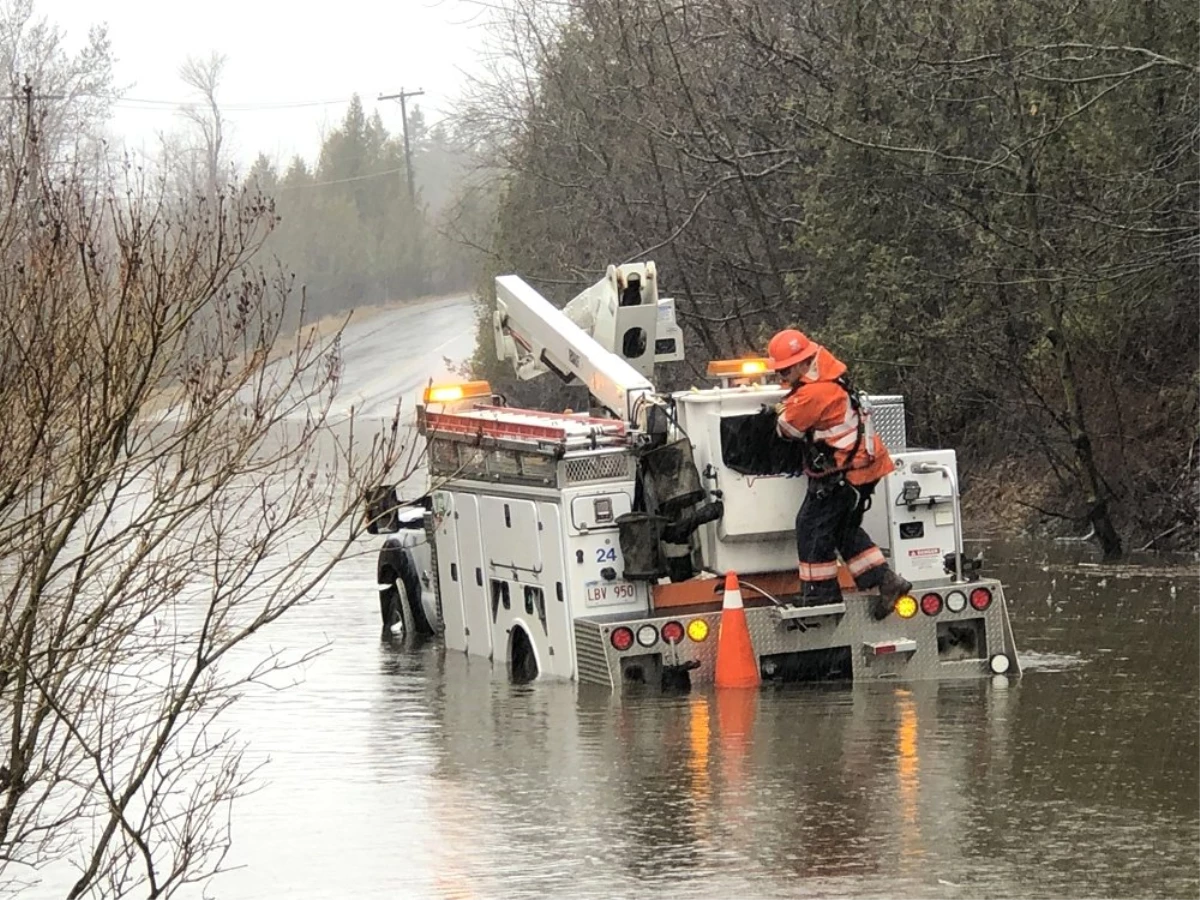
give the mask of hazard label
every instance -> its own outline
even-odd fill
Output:
[[[941,552],[940,548],[932,547],[934,548],[926,548],[910,549],[907,554],[910,558],[931,557],[939,556]]]

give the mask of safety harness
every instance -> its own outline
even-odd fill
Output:
[[[856,417],[856,429],[855,442],[848,452],[846,465],[839,467],[834,464],[837,448],[815,436],[816,429],[808,429],[804,435],[804,471],[809,478],[822,479],[844,474],[852,468],[859,449],[865,440],[869,461],[874,462],[875,433],[871,415],[871,407],[867,397],[854,388],[848,376],[844,373],[833,381],[846,392],[849,404]],[[805,385],[799,384],[788,393],[785,400]]]

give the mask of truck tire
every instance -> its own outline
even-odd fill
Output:
[[[421,583],[416,567],[408,550],[401,546],[385,546],[380,559],[378,581],[380,585],[380,602],[384,637],[396,636],[409,633],[419,636],[430,636],[436,633],[426,614],[421,598]]]

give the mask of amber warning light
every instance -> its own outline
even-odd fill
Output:
[[[451,403],[467,399],[491,398],[491,389],[488,381],[474,381],[465,383],[447,385],[431,386],[424,390],[424,403]]]
[[[750,377],[764,375],[769,371],[768,361],[763,358],[748,358],[750,359],[718,360],[709,362],[706,370],[709,377],[729,378]]]

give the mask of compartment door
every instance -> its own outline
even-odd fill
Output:
[[[460,577],[462,597],[464,642],[468,654],[488,657],[492,656],[490,602],[487,573],[482,541],[479,500],[475,495],[460,494],[457,499],[457,523],[459,558],[461,566]]]
[[[451,492],[439,491],[433,494],[433,510],[438,522],[435,533],[438,587],[441,600],[445,644],[448,650],[466,651],[461,587],[464,575],[459,555],[455,497]]]
[[[544,566],[541,582],[545,608],[544,619],[539,619],[535,624],[543,630],[536,640],[540,649],[542,639],[546,641],[546,652],[540,659],[545,671],[564,678],[574,678],[573,624],[566,580],[563,525],[559,508],[553,503],[539,504],[539,513],[544,529],[541,533],[542,555]]]

